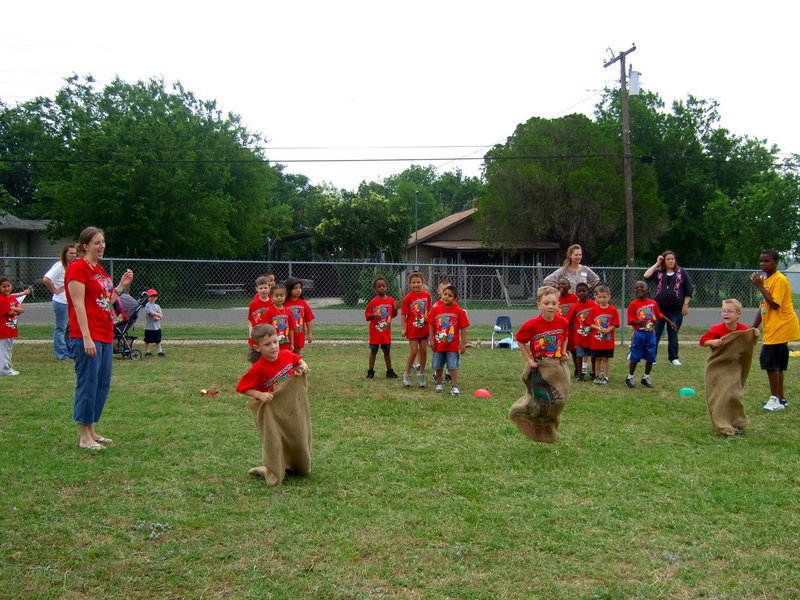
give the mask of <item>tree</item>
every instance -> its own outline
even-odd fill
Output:
[[[168,92],[162,79],[129,84],[117,78],[99,91],[91,78],[71,77],[52,101],[37,99],[16,109],[17,123],[9,131],[24,131],[40,124],[49,143],[34,144],[28,181],[34,198],[29,211],[39,217],[53,219],[53,235],[75,235],[86,225],[93,224],[103,228],[116,245],[125,240],[126,247],[114,246],[115,253],[160,257],[259,256],[268,236],[291,230],[286,210],[274,201],[273,191],[279,172],[268,164],[259,151],[251,149],[261,138],[245,130],[236,114],[223,115],[214,101],[201,101],[176,82]],[[48,150],[47,155],[38,153],[40,146]]]
[[[524,237],[555,242],[563,247],[579,242],[588,248],[594,261],[614,262],[624,258],[625,230],[621,144],[613,134],[584,116],[574,114],[552,120],[533,118],[518,126],[505,144],[497,145],[487,153],[485,167],[488,191],[479,201],[477,216],[485,242],[511,247]],[[637,164],[634,175],[634,193],[636,205],[636,245],[639,252],[648,249],[664,228],[665,207],[656,194],[655,175],[650,165]]]

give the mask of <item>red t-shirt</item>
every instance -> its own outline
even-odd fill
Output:
[[[554,316],[553,321],[548,321],[540,314],[538,317],[526,321],[515,335],[517,342],[523,344],[530,343],[530,352],[535,359],[546,358],[560,358],[562,354],[562,345],[569,332],[569,324],[567,319],[558,315]]]
[[[699,340],[700,346],[706,341],[716,339],[720,339],[726,335],[735,331],[747,330],[748,327],[738,322],[736,324],[736,330],[729,330],[724,322],[712,326]]]
[[[262,317],[262,323],[272,324],[276,330],[280,344],[289,344],[291,340],[288,334],[296,329],[296,324],[291,310],[284,305],[280,310],[273,305],[265,311]]]
[[[663,319],[664,317],[655,301],[649,298],[643,299],[634,299],[629,305],[627,311],[627,323],[632,326],[634,330],[650,331],[654,331],[657,319]],[[644,325],[634,325],[632,321],[641,320],[647,321]]]
[[[401,310],[401,314],[405,316],[407,326],[406,339],[419,339],[428,336],[428,327],[427,318],[431,307],[432,301],[430,294],[424,290],[418,293],[410,292],[403,299]]]
[[[460,330],[469,327],[470,323],[464,310],[454,303],[449,308],[442,303],[437,302],[431,311],[428,320],[429,325],[433,325],[434,329],[434,343],[433,348],[435,352],[459,352],[460,336]]]
[[[302,357],[287,350],[281,350],[275,361],[268,361],[262,356],[247,372],[240,380],[236,388],[237,392],[243,393],[250,389],[254,389],[263,392],[272,392],[276,384],[295,374],[294,367],[298,365]]]
[[[295,320],[294,339],[294,348],[303,348],[305,344],[305,338],[306,324],[314,320],[314,315],[312,309],[304,299],[299,299],[295,300],[286,300],[285,307],[289,308]]]
[[[586,348],[590,348],[590,336],[592,331],[589,325],[589,313],[591,309],[597,306],[596,302],[588,298],[586,302],[577,302],[573,304],[565,318],[570,322],[570,334],[572,338],[571,342],[575,346],[579,346]]]
[[[566,317],[567,314],[572,306],[579,301],[577,295],[573,293],[568,293],[566,297],[559,294],[558,299],[559,306],[557,314],[562,317]]]
[[[589,324],[605,327],[613,326],[618,327],[620,326],[619,314],[616,308],[610,305],[604,309],[598,305],[590,310],[589,315]],[[615,343],[615,330],[607,333],[602,333],[596,330],[591,330],[590,341],[590,348],[600,350],[613,350]]]
[[[382,298],[377,296],[370,301],[365,310],[365,318],[369,323],[369,344],[391,344],[391,322],[398,312],[396,301],[392,297],[388,296]]]
[[[69,338],[82,338],[83,336],[80,329],[68,285],[71,280],[83,283],[85,287],[84,302],[91,339],[97,342],[108,343],[113,342],[113,307],[112,298],[114,290],[113,282],[100,264],[93,267],[82,257],[71,262],[65,272],[65,286],[69,309]]]
[[[0,294],[0,339],[5,339],[18,337],[17,322],[17,314],[11,314],[11,308],[20,304],[16,297],[12,296],[7,296]]]

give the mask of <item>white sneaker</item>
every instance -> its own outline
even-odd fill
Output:
[[[435,388],[435,392],[442,392],[443,390],[443,384],[439,382],[436,382]]]
[[[775,396],[770,396],[769,400],[763,407],[764,410],[771,411],[776,411],[785,410],[786,407],[780,402],[780,399]]]
[[[424,388],[426,385],[426,378],[424,374],[425,373],[419,373],[417,376],[418,384],[420,388]]]
[[[451,389],[451,395],[456,396],[460,395],[460,391],[458,387],[456,386],[452,386]]]
[[[402,377],[404,387],[410,387],[411,385],[411,375],[406,373],[404,373]]]
[[[682,366],[682,364],[679,359],[675,359],[671,361],[670,361],[673,366]]]

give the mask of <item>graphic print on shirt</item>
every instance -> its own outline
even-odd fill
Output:
[[[251,312],[251,322],[255,325],[260,324],[264,314],[268,308],[262,307]]]
[[[113,320],[113,304],[111,301],[113,290],[113,283],[110,278],[106,277],[99,273],[93,276],[93,278],[101,290],[100,294],[95,301],[99,308],[107,313],[109,320]]]
[[[376,330],[381,332],[385,331],[390,327],[391,313],[392,306],[388,304],[384,304],[375,307],[373,314],[377,317],[373,321],[373,325]]]
[[[270,390],[273,386],[289,377],[293,369],[294,364],[288,364],[263,384],[265,390]]]
[[[533,342],[533,355],[537,357],[542,357],[546,356],[559,358],[561,355],[561,348],[558,342],[558,336],[553,334],[544,334],[540,336],[536,336]]]
[[[584,338],[590,335],[591,331],[589,320],[588,318],[591,307],[579,311],[575,313],[575,318],[577,335]]]
[[[602,328],[606,328],[610,326],[612,322],[611,315],[597,315],[594,320],[594,325]],[[607,341],[612,339],[613,332],[607,332],[595,331],[595,339],[599,341]]]
[[[436,324],[435,341],[444,343],[451,342],[455,339],[455,335],[456,329],[453,315],[449,314],[440,314],[435,317]]]
[[[289,337],[288,316],[279,314],[271,316],[271,323],[276,330],[279,343],[289,343]]]
[[[427,298],[420,298],[411,303],[410,307],[411,315],[413,320],[412,323],[415,328],[425,328],[426,325],[428,306]]]
[[[289,306],[295,320],[296,326],[294,331],[299,332],[303,332],[303,310],[301,306],[297,305]]]
[[[641,326],[640,330],[645,331],[654,331],[655,327],[655,323],[653,305],[649,305],[638,308],[636,314],[636,320],[645,321],[647,322]]]

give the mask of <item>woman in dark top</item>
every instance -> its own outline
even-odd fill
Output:
[[[668,358],[671,364],[680,367],[678,333],[684,316],[688,313],[688,308],[692,294],[692,283],[688,273],[677,264],[677,258],[675,252],[668,250],[658,256],[657,262],[645,271],[644,277],[647,281],[656,283],[656,289],[653,297],[663,314],[675,323],[676,329],[667,328],[668,342]],[[659,343],[665,326],[665,320],[658,319],[655,332]]]

